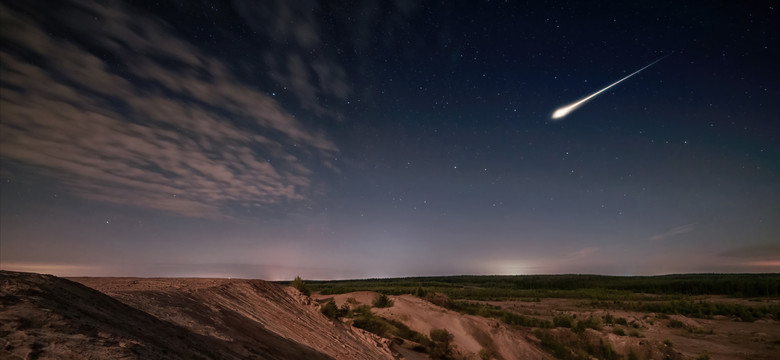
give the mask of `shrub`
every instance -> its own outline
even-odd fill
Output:
[[[438,360],[452,359],[452,349],[450,344],[453,338],[453,336],[445,329],[432,329],[430,332],[430,336],[432,343],[429,352],[431,359]]]
[[[602,327],[601,324],[600,320],[591,316],[589,316],[589,317],[585,319],[580,321],[579,323],[582,323],[585,328],[589,328],[600,331]]]
[[[568,315],[561,315],[559,316],[555,316],[553,320],[553,323],[555,327],[562,327],[571,328],[573,324],[574,321],[572,317]]]
[[[333,299],[332,299],[326,303],[322,308],[321,310],[322,314],[323,314],[330,319],[334,320],[339,318],[340,316],[340,312],[338,307]]]
[[[614,328],[612,331],[613,334],[620,336],[624,336],[626,335],[625,331],[621,328]]]
[[[621,317],[614,320],[615,324],[624,325],[625,327],[628,323],[626,319],[622,317]]]
[[[710,356],[706,353],[704,353],[695,358],[697,360],[710,360]]]
[[[491,349],[483,347],[479,352],[478,356],[479,354],[480,359],[484,360],[488,360],[493,359],[495,355]]]
[[[387,295],[383,294],[379,294],[375,299],[373,303],[373,306],[379,308],[383,308],[392,307],[393,305],[393,301],[388,298]]]
[[[305,282],[299,277],[301,276],[296,276],[294,280],[291,282],[290,286],[294,287],[295,288],[301,293],[307,296],[310,296],[310,290],[306,287]]]
[[[610,325],[614,323],[615,319],[614,318],[611,314],[607,313],[604,317],[604,323],[606,324],[610,324]]]
[[[537,329],[534,333],[541,341],[542,347],[548,350],[553,356],[557,358],[562,359],[570,357],[571,352],[562,342],[558,340],[547,330]]]
[[[353,305],[358,305],[358,301],[353,297],[348,297],[346,301],[346,303]]]
[[[572,329],[573,332],[578,333],[584,333],[586,328],[585,324],[583,321],[579,321]]]
[[[442,293],[426,292],[425,299],[430,302],[436,305],[447,308],[451,308],[452,302],[446,294]]]
[[[367,305],[362,305],[352,309],[352,317],[359,317],[372,316],[371,309],[371,307]]]
[[[681,328],[685,327],[685,324],[681,321],[674,319],[672,319],[669,324],[669,327],[674,328]]]
[[[634,329],[632,329],[631,331],[630,329],[629,335],[630,337],[634,337],[639,338],[643,337],[639,331]]]
[[[628,360],[639,360],[639,356],[638,355],[634,349],[631,349],[628,355]]]
[[[414,295],[421,298],[425,298],[427,293],[427,291],[421,287],[419,285],[415,290]]]
[[[354,319],[353,326],[370,332],[380,336],[381,337],[388,337],[392,328],[390,324],[386,321],[380,317],[372,316],[365,316]]]
[[[666,339],[668,340],[664,340],[664,342],[663,342],[666,347],[671,347],[669,348],[673,347],[673,343],[670,340]]]

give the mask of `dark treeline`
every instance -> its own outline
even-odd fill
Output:
[[[529,296],[540,297],[588,297],[582,294],[601,293],[639,293],[663,295],[724,295],[736,297],[773,297],[780,296],[780,274],[684,274],[680,275],[644,276],[563,275],[471,276],[420,277],[381,279],[326,281],[307,281],[312,289],[327,294],[332,294],[363,290],[371,290],[392,294],[411,293],[420,287],[432,290],[442,291],[456,298],[500,298]]]

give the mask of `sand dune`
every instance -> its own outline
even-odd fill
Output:
[[[182,279],[78,278],[73,281],[46,275],[2,271],[0,275],[2,308],[0,318],[0,359],[77,359],[88,358],[111,359],[344,359],[393,359],[386,343],[375,336],[339,323],[332,323],[319,313],[317,306],[290,288],[258,280]]]

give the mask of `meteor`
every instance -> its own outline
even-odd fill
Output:
[[[552,120],[557,120],[562,118],[582,105],[594,97],[616,85],[640,72],[671,55],[671,53],[658,59],[625,77],[593,94],[586,97],[576,102],[560,108],[556,110],[552,115]]]

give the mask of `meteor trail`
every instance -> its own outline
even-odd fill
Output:
[[[581,106],[586,102],[596,96],[612,87],[629,78],[651,66],[660,61],[671,55],[671,53],[658,59],[636,71],[623,78],[612,84],[576,102],[560,108],[556,110],[552,115],[552,120],[557,120],[562,118],[574,110]]]

